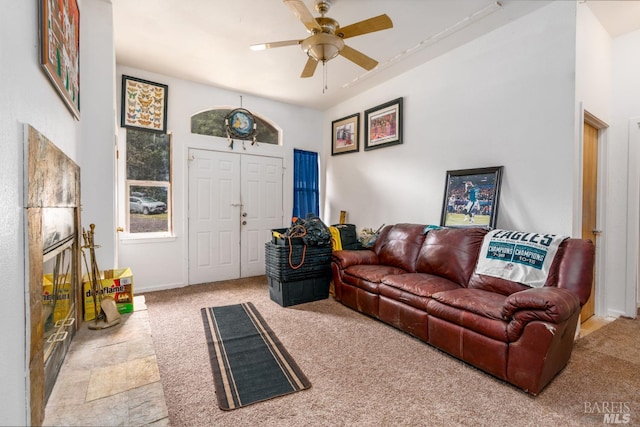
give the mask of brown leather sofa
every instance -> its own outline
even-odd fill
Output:
[[[478,228],[444,228],[424,233],[425,225],[413,224],[398,224],[384,227],[372,249],[335,251],[332,255],[332,271],[336,299],[345,305],[389,324],[535,396],[566,366],[571,354],[581,306],[588,300],[591,291],[595,251],[591,241],[572,238],[564,241],[558,249],[544,287],[536,288],[498,278],[475,274],[475,267],[486,230]]]

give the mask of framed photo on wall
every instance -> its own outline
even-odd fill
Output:
[[[121,126],[127,128],[140,128],[156,132],[167,133],[167,110],[168,86],[166,85],[123,75],[122,78],[122,92],[121,96],[122,100],[121,111]]]
[[[41,65],[57,91],[76,119],[80,120],[80,66],[79,62],[80,32],[80,14],[77,0],[57,1],[39,0],[40,11]]]
[[[365,111],[365,143],[364,150],[366,151],[394,145],[402,144],[403,120],[403,98],[398,98]]]
[[[483,168],[447,171],[446,178],[444,198],[440,225],[455,227],[484,227],[495,228],[497,218],[502,171],[503,166]]]
[[[344,154],[359,151],[359,140],[360,112],[337,120],[332,122],[332,155]]]

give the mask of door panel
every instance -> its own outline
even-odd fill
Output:
[[[240,267],[238,248],[240,237],[240,229],[238,219],[240,208],[240,162],[237,155],[203,150],[190,150],[191,161],[189,171],[189,283],[194,284],[235,278],[239,277]]]

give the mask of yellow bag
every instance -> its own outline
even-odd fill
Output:
[[[340,232],[337,227],[332,226],[328,227],[331,234],[332,251],[337,251],[342,250],[342,248]]]

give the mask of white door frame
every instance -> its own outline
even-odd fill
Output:
[[[640,261],[640,140],[640,117],[634,117],[629,119],[628,124],[628,157],[629,161],[628,165],[627,222],[627,267],[625,285],[625,315],[631,317],[635,318],[640,304],[640,279],[639,275]]]

